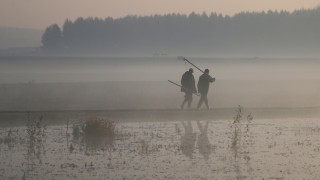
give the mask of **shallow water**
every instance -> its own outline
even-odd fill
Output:
[[[318,159],[320,150],[320,125],[317,118],[261,118],[247,119],[248,113],[244,112],[242,118],[237,121],[233,119],[210,119],[204,120],[136,122],[124,121],[116,123],[116,135],[112,138],[93,138],[85,140],[78,137],[74,132],[73,124],[79,123],[80,119],[66,119],[69,124],[46,126],[43,121],[32,126],[10,127],[0,129],[0,179],[316,179],[320,176]]]

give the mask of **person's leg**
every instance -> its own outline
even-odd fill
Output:
[[[181,109],[183,109],[185,104],[188,100],[187,93],[185,93],[184,100],[182,104],[181,105]]]
[[[192,98],[192,93],[189,93],[188,96],[188,108],[190,109],[191,108]]]
[[[198,103],[197,108],[197,109],[201,109],[200,108],[202,104],[204,99],[203,100],[203,96],[202,93]]]
[[[205,104],[208,110],[209,110],[208,100],[207,95],[208,94],[205,94],[203,95]]]

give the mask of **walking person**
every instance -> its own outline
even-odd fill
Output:
[[[197,106],[197,109],[201,109],[200,108],[204,101],[205,103],[205,104],[208,110],[209,110],[208,100],[207,96],[209,89],[210,82],[211,83],[215,81],[215,78],[212,78],[209,74],[209,69],[205,69],[204,73],[199,77],[198,86],[198,91],[201,95],[200,99]]]
[[[183,103],[181,105],[181,109],[183,109],[186,102],[187,104],[188,102],[188,108],[191,108],[192,99],[192,95],[193,93],[197,93],[195,84],[195,80],[193,74],[193,70],[191,67],[188,72],[187,70],[183,75],[181,79],[181,92],[184,92],[185,94]]]

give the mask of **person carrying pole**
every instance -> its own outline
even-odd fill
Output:
[[[195,84],[195,80],[193,74],[193,70],[191,67],[188,72],[187,70],[182,76],[181,81],[181,92],[183,92],[185,93],[184,100],[181,105],[181,109],[183,109],[186,102],[187,104],[188,102],[188,106],[189,110],[191,108],[192,98],[192,94],[197,92]]]
[[[209,74],[209,69],[205,69],[204,73],[199,77],[199,80],[197,85],[198,87],[198,91],[201,95],[200,99],[197,106],[197,109],[201,109],[200,108],[204,101],[205,103],[205,104],[208,110],[209,110],[208,100],[207,96],[209,89],[210,82],[211,83],[215,81],[215,78],[212,78]]]

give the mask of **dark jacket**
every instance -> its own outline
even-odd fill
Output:
[[[198,86],[198,92],[202,94],[207,94],[208,92],[210,83],[214,82],[215,79],[213,78],[209,75],[204,73],[205,74],[203,74],[199,77]]]
[[[183,75],[181,79],[181,83],[182,87],[181,86],[181,91],[187,93],[196,93],[196,90],[195,81],[194,77],[192,73],[188,71],[186,71]]]

